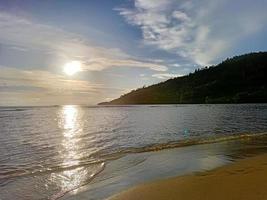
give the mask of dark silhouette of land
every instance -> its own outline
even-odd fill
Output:
[[[114,105],[137,104],[168,104],[211,103],[263,103],[267,102],[267,52],[259,52],[257,53],[252,53],[234,57],[230,59],[228,59],[217,65],[195,70],[195,72],[182,77],[173,78],[157,84],[142,88],[137,89],[121,96],[120,98],[107,102],[100,103],[99,105]]]

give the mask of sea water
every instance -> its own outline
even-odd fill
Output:
[[[56,199],[60,198],[99,199],[105,198],[112,194],[135,184],[162,177],[169,177],[202,169],[207,170],[225,163],[230,158],[226,155],[238,155],[240,143],[239,139],[249,140],[242,149],[254,149],[250,146],[257,143],[257,149],[266,149],[266,143],[263,139],[267,130],[267,104],[254,104],[222,105],[167,105],[161,106],[155,105],[133,106],[98,106],[94,107],[70,105],[45,107],[0,107],[0,199]],[[216,144],[216,143],[230,140],[233,142]]]

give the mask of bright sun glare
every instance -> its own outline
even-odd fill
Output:
[[[81,71],[81,62],[77,61],[73,61],[66,63],[64,66],[64,73],[65,73],[70,76],[71,76],[80,71]]]

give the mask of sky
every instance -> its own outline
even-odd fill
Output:
[[[251,52],[267,50],[266,36],[267,32],[267,0],[200,0],[75,0],[0,0],[0,106],[62,105],[73,104],[94,105],[103,101],[108,101],[137,88],[157,83],[171,78],[185,75],[199,68],[217,64],[229,57]],[[65,72],[71,69],[71,73]]]

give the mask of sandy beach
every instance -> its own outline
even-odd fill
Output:
[[[112,200],[122,200],[151,199],[162,200],[171,199],[194,200],[213,200],[211,199],[222,200],[228,199],[235,200],[267,200],[267,154],[257,156],[240,160],[232,164],[221,167],[211,171],[199,173],[191,175],[177,177],[164,180],[161,180],[137,186],[116,195],[110,198]]]

